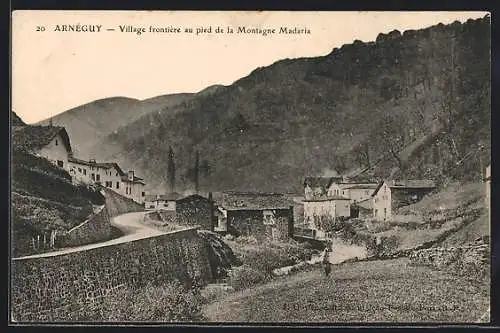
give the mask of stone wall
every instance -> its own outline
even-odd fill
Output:
[[[57,239],[57,247],[71,247],[94,243],[110,239],[112,236],[112,230],[108,213],[105,205],[103,205],[97,213],[79,225],[71,229]]]
[[[449,247],[445,248],[441,247],[435,247],[426,249],[416,250],[409,254],[409,259],[412,264],[430,266],[439,269],[451,269],[456,273],[469,275],[472,273],[476,273],[483,274],[489,272],[490,254],[489,256],[490,250],[489,244],[479,243],[472,243],[458,247]]]
[[[109,216],[112,217],[123,214],[133,212],[143,211],[144,209],[143,205],[139,204],[133,200],[129,198],[123,196],[117,193],[112,190],[106,188],[102,188],[106,201],[106,205],[108,212]]]
[[[265,239],[272,238],[272,231],[273,227],[264,224],[263,217],[263,210],[233,210],[228,212],[228,230],[230,230],[238,236],[252,236],[260,240]],[[293,209],[274,209],[276,223],[275,230],[277,238],[282,239],[288,239],[293,233]]]
[[[176,223],[189,226],[200,225],[203,229],[212,231],[214,230],[213,221],[213,203],[208,199],[198,195],[192,195],[176,201]]]
[[[13,259],[11,263],[11,318],[18,322],[43,321],[64,321],[70,314],[80,310],[83,304],[98,305],[105,297],[122,288],[137,289],[149,284],[160,285],[168,281],[178,279],[189,287],[196,283],[204,284],[212,279],[212,274],[207,253],[207,244],[197,233],[197,229],[193,228],[148,238],[49,257],[38,256],[33,258]]]

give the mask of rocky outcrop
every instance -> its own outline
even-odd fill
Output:
[[[237,257],[232,250],[223,240],[219,235],[213,232],[208,231],[204,230],[198,230],[198,233],[201,237],[208,245],[208,255],[211,268],[213,274],[216,279],[227,277],[226,276],[231,267],[241,265],[242,263]]]

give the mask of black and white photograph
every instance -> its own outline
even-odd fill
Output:
[[[10,142],[9,315],[10,325],[58,324],[71,325],[183,324],[294,325],[395,324],[473,324],[490,322],[491,56],[491,13],[472,11],[324,11],[109,11],[19,10],[12,13]]]

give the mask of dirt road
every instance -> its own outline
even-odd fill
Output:
[[[166,232],[145,225],[141,223],[146,212],[135,212],[119,215],[111,219],[111,224],[120,229],[124,234],[120,237],[102,242],[96,243],[75,247],[61,249],[56,251],[16,258],[17,259],[37,258],[44,257],[50,257],[75,252],[87,250],[94,248],[113,245],[115,244],[127,242],[134,240],[146,238],[163,234]]]

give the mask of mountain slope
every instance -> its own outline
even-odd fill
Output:
[[[270,66],[258,69],[227,87],[222,87],[207,95],[201,94],[167,108],[168,112],[151,112],[101,138],[93,150],[99,152],[100,158],[112,158],[139,171],[146,179],[149,189],[165,190],[167,186],[166,166],[169,146],[173,148],[175,155],[177,189],[184,190],[194,187],[193,172],[197,151],[199,155],[200,185],[202,190],[300,191],[303,177],[331,170],[342,173],[363,169],[369,177],[425,177],[437,180],[480,178],[482,165],[490,159],[490,19],[486,18],[448,25],[441,24],[421,30],[380,34],[375,42],[354,41],[322,57],[279,61]]]
[[[123,97],[113,97],[94,101],[67,111],[42,121],[37,124],[47,125],[51,122],[55,125],[64,126],[68,132],[72,141],[77,143],[75,151],[78,156],[85,159],[94,157],[94,153],[89,150],[99,139],[115,131],[119,128],[129,123],[142,116],[154,111],[160,110],[183,101],[190,97],[193,94],[170,94],[156,97],[140,101],[140,100]]]

